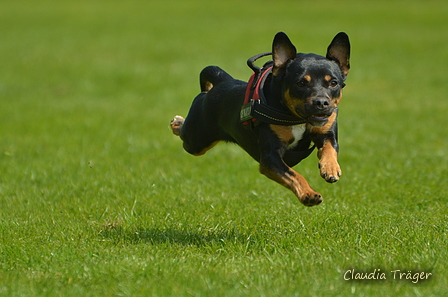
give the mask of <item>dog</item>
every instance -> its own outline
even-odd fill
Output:
[[[192,155],[201,156],[221,141],[236,143],[260,164],[259,168],[261,173],[292,191],[305,206],[319,205],[322,201],[322,195],[312,189],[306,179],[292,168],[317,148],[318,164],[321,176],[330,184],[338,181],[342,173],[337,159],[339,149],[338,140],[337,114],[346,78],[350,68],[350,42],[347,34],[343,32],[337,34],[328,47],[325,57],[311,53],[298,53],[288,37],[283,31],[275,35],[272,46],[272,53],[261,54],[248,60],[248,64],[256,71],[248,83],[234,78],[217,66],[209,66],[203,69],[200,75],[201,92],[193,101],[186,118],[175,116],[170,123],[172,132],[181,138],[185,150]],[[272,60],[266,63],[262,70],[252,64],[257,58],[268,54],[272,56]],[[254,91],[260,98],[254,99]]]

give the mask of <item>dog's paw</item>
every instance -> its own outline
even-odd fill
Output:
[[[323,200],[322,195],[316,192],[312,191],[309,192],[304,194],[299,198],[300,202],[306,206],[310,206],[319,205]]]
[[[171,120],[170,125],[170,126],[172,130],[173,134],[177,135],[178,137],[180,134],[180,130],[184,122],[185,121],[183,117],[179,116],[176,116]]]
[[[342,174],[341,168],[340,167],[338,163],[334,161],[335,162],[321,162],[319,163],[320,173],[321,177],[325,179],[328,183],[333,183],[339,180],[339,178]]]

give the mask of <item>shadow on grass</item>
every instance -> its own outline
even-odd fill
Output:
[[[140,229],[133,231],[124,230],[120,225],[103,229],[99,232],[99,236],[104,240],[119,243],[128,243],[132,244],[147,243],[156,245],[157,244],[172,244],[201,246],[216,245],[223,245],[228,243],[245,244],[252,242],[251,237],[246,234],[242,234],[234,230],[199,230],[195,231],[186,229],[166,228],[158,228]]]

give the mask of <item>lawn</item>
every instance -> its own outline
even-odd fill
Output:
[[[438,1],[288,1],[116,1],[93,1],[19,0],[0,3],[0,296],[441,296],[448,295],[448,191],[447,72],[448,54],[447,28],[448,2]],[[274,33],[285,30],[299,51],[323,54],[336,32],[347,31],[352,43],[351,68],[339,113],[341,181],[329,185],[319,176],[315,154],[295,167],[325,199],[321,205],[309,208],[303,206],[292,193],[258,173],[257,163],[235,145],[220,144],[203,157],[193,157],[184,152],[180,141],[168,128],[169,120],[176,114],[185,115],[199,89],[198,72],[207,65],[219,65],[235,77],[246,81],[251,74],[245,59],[270,49]],[[357,280],[363,274],[375,279]],[[426,279],[417,279],[423,271]]]

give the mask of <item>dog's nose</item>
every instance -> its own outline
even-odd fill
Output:
[[[328,107],[329,105],[330,104],[328,99],[326,98],[316,98],[312,100],[312,104],[319,109],[323,109]]]

